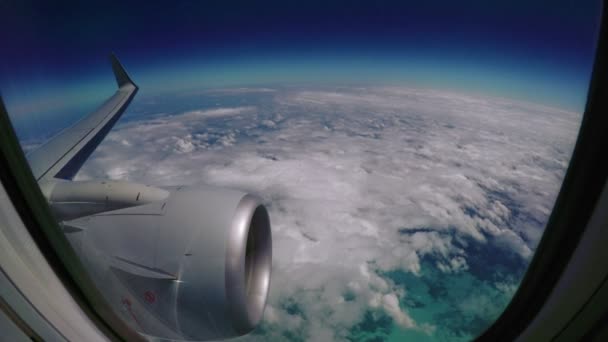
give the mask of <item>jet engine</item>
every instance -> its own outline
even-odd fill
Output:
[[[81,182],[59,183],[49,190],[50,204],[62,222],[66,234],[103,294],[120,316],[139,332],[150,337],[165,339],[202,340],[229,338],[248,333],[261,321],[269,288],[272,256],[271,228],[267,211],[259,198],[242,192],[206,186],[154,188],[138,184],[106,181],[102,182]],[[73,191],[63,186],[87,190]],[[79,209],[87,215],[78,217]]]

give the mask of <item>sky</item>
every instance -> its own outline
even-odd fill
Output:
[[[120,2],[73,2],[50,3],[12,0],[0,3],[2,54],[0,65],[0,91],[14,119],[33,118],[42,121],[86,108],[98,103],[114,91],[114,86],[107,60],[110,51],[117,54],[145,93],[152,93],[248,84],[338,84],[342,83],[396,85],[410,85],[513,98],[582,112],[592,64],[599,17],[600,1],[523,1],[493,2],[473,0],[455,1],[286,1],[247,2],[222,1],[154,3]]]

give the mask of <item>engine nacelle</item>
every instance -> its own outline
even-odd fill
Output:
[[[118,313],[137,330],[143,334],[160,338],[196,340],[218,339],[239,336],[249,332],[261,321],[269,288],[272,256],[271,228],[267,211],[258,198],[238,191],[203,186],[164,189],[170,192],[162,201],[100,213],[64,222],[66,233],[104,295]]]

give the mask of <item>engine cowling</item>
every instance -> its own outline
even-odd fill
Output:
[[[198,340],[218,339],[239,336],[250,332],[262,319],[270,282],[272,255],[271,228],[267,211],[259,198],[242,192],[206,186],[167,188],[169,195],[161,201],[105,212],[64,222],[67,235],[89,269],[104,295],[113,305],[116,311],[137,330],[144,334],[160,338]]]

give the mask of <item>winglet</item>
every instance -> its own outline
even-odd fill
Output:
[[[110,59],[113,71],[119,88],[125,85],[131,85],[138,88],[135,84],[131,79],[126,71],[114,53],[110,53]]]
[[[119,89],[110,97],[100,107],[71,126],[67,128],[27,155],[31,170],[38,181],[55,178],[69,180],[73,178],[87,159],[120,118],[138,91],[138,87],[133,83],[124,69],[115,56],[111,54],[110,59]]]

